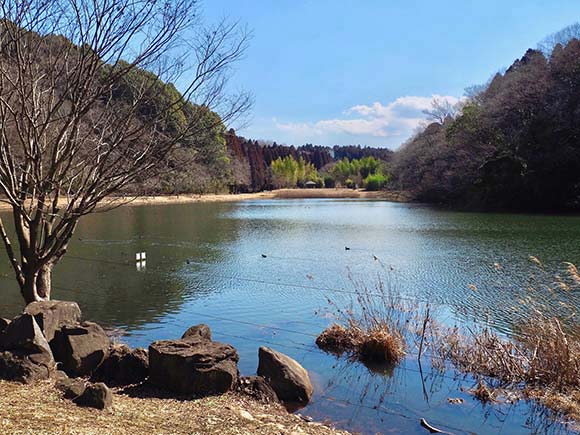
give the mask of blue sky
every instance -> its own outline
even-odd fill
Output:
[[[422,117],[421,109],[427,107],[433,95],[455,99],[461,97],[466,86],[485,82],[496,71],[507,66],[546,36],[580,19],[580,0],[381,0],[205,0],[202,6],[207,20],[211,21],[226,17],[244,22],[253,30],[254,38],[244,60],[238,64],[231,86],[250,91],[255,95],[255,103],[247,126],[237,132],[245,137],[298,145],[309,142],[322,145],[357,144],[395,148],[408,138]]]

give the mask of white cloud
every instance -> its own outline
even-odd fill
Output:
[[[446,100],[455,105],[461,100],[453,96],[433,95],[429,97],[415,96],[403,96],[385,105],[379,102],[368,105],[356,105],[344,111],[344,117],[303,123],[283,122],[275,120],[276,127],[280,130],[290,133],[295,136],[301,136],[307,139],[312,136],[343,135],[357,136],[361,137],[360,142],[364,143],[364,137],[382,138],[407,137],[426,119],[422,111],[430,108],[433,99]]]

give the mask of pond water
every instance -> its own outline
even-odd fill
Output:
[[[375,370],[324,353],[315,346],[314,339],[330,322],[328,298],[340,305],[349,301],[355,281],[375,285],[380,277],[404,297],[430,303],[449,324],[475,318],[483,320],[508,335],[514,321],[513,306],[526,296],[530,254],[537,256],[549,267],[556,267],[563,261],[580,262],[580,216],[560,216],[459,213],[413,204],[350,200],[275,200],[239,202],[127,207],[83,218],[67,255],[55,270],[53,298],[78,300],[86,318],[123,332],[122,340],[133,346],[147,346],[152,340],[178,338],[188,326],[199,323],[209,323],[216,340],[232,343],[239,351],[241,374],[255,374],[258,346],[267,345],[292,356],[309,370],[316,390],[312,403],[300,412],[320,420],[329,419],[340,427],[365,434],[386,433],[426,433],[419,423],[421,418],[452,433],[561,433],[567,429],[544,417],[523,401],[515,405],[483,406],[461,388],[472,386],[472,379],[454,378],[450,372],[441,377],[428,368],[421,377],[415,357],[411,355],[395,368]],[[0,265],[2,296],[0,315],[11,315],[23,308],[6,259],[2,258]],[[538,289],[533,296],[557,310],[560,302],[579,305],[580,295],[573,292],[559,295]],[[135,252],[147,252],[146,267],[136,268]],[[460,405],[447,403],[449,398],[461,397],[466,401]]]

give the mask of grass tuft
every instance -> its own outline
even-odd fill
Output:
[[[347,353],[353,358],[364,362],[392,364],[400,362],[405,357],[406,342],[404,333],[408,327],[408,321],[413,312],[402,305],[399,298],[391,284],[379,279],[376,288],[370,288],[360,283],[356,283],[351,279],[354,284],[354,300],[351,300],[348,309],[329,299],[329,303],[333,308],[340,323],[335,323],[321,333],[315,343],[323,350],[339,355]]]

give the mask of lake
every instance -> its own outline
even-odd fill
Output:
[[[396,368],[375,370],[324,353],[315,346],[315,337],[332,322],[328,299],[342,306],[349,303],[356,281],[373,287],[381,279],[407,299],[430,303],[447,324],[481,319],[508,336],[517,318],[512,310],[526,298],[532,255],[539,257],[547,268],[558,268],[562,261],[580,262],[580,216],[564,216],[461,213],[420,205],[358,200],[277,200],[126,207],[82,219],[66,257],[55,269],[53,299],[78,300],[85,318],[116,329],[121,340],[133,346],[145,346],[157,339],[179,338],[190,325],[204,322],[211,326],[215,340],[231,343],[239,350],[241,374],[256,374],[258,346],[267,345],[294,357],[309,370],[316,390],[312,403],[299,412],[319,420],[329,419],[339,427],[363,433],[427,433],[419,424],[419,418],[453,433],[565,433],[565,427],[543,417],[540,411],[523,402],[513,405],[483,406],[460,388],[473,386],[472,380],[425,370],[422,383],[415,357],[411,355]],[[8,316],[23,308],[6,257],[0,263],[3,302],[0,315]],[[562,302],[580,306],[579,293],[554,294],[539,288],[533,296],[556,311]],[[137,267],[134,254],[144,251],[147,256],[145,267]],[[464,398],[464,404],[449,404],[447,398]]]

